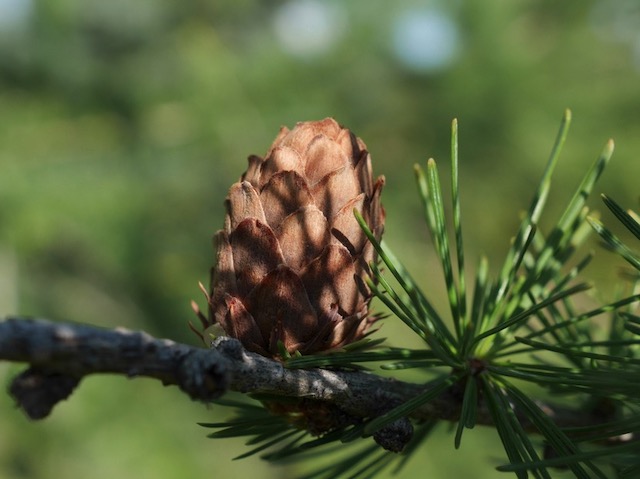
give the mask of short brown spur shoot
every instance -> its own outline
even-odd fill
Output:
[[[211,290],[208,295],[209,317],[199,314],[205,330],[204,337],[207,341],[212,330],[239,339],[248,350],[273,358],[295,353],[308,354],[338,349],[365,336],[376,317],[369,314],[370,293],[362,280],[369,274],[368,263],[376,259],[375,251],[356,221],[353,210],[358,209],[378,240],[382,234],[385,214],[379,200],[384,178],[373,180],[370,156],[362,140],[330,118],[321,121],[301,122],[292,130],[283,127],[265,157],[250,156],[248,168],[239,181],[231,186],[227,197],[224,229],[216,233],[217,262],[212,270]]]

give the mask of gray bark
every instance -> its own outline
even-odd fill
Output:
[[[130,378],[143,377],[155,378],[166,385],[176,385],[194,400],[209,402],[230,391],[312,399],[329,403],[355,418],[372,418],[389,410],[385,404],[400,404],[425,390],[425,386],[377,376],[369,372],[316,369],[288,369],[281,363],[245,350],[238,340],[226,337],[218,338],[209,350],[154,337],[144,332],[121,329],[108,330],[87,325],[55,322],[37,319],[10,318],[0,322],[0,360],[27,363],[29,367],[10,382],[9,392],[23,411],[32,419],[41,419],[47,416],[58,402],[69,397],[85,375],[104,373],[125,375]],[[411,414],[414,419],[456,420],[459,416],[461,398],[451,389]],[[561,426],[587,425],[592,419],[582,411],[541,404],[544,410]],[[491,418],[486,409],[480,405],[477,424],[492,424]]]

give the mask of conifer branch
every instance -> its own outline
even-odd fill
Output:
[[[10,382],[9,392],[30,419],[44,419],[57,403],[69,396],[85,375],[106,373],[122,375],[130,378],[143,377],[158,379],[165,385],[176,385],[194,400],[209,402],[229,391],[309,399],[329,403],[355,418],[370,418],[385,413],[384,404],[404,402],[425,391],[422,385],[381,377],[367,372],[317,369],[288,369],[278,362],[245,350],[237,340],[225,337],[216,340],[210,350],[154,337],[144,332],[119,328],[111,330],[85,325],[15,317],[0,322],[0,360],[25,363],[30,366]],[[453,421],[459,419],[463,393],[452,388],[414,412],[412,418],[421,420],[436,419]],[[542,409],[560,428],[598,424],[598,418],[587,413],[578,406],[574,409],[539,402]],[[480,404],[476,423],[493,425],[488,409]],[[533,426],[521,415],[525,429],[535,432]]]

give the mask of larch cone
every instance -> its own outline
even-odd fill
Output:
[[[239,181],[231,186],[227,198],[224,228],[215,235],[217,261],[212,270],[210,291],[208,295],[209,316],[199,315],[205,329],[203,336],[207,339],[209,331],[222,328],[222,334],[239,339],[246,349],[276,359],[282,358],[283,353],[309,354],[335,350],[364,337],[377,317],[369,312],[370,292],[363,281],[369,273],[369,263],[376,260],[376,252],[356,221],[352,210],[359,210],[378,241],[383,233],[385,213],[379,199],[385,178],[372,179],[371,159],[364,142],[330,117],[321,121],[300,122],[291,131],[284,126],[264,157],[250,156],[248,168]]]

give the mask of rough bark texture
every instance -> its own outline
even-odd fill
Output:
[[[208,402],[231,390],[246,393],[266,393],[289,397],[313,399],[337,406],[346,413],[357,418],[370,418],[382,414],[381,404],[399,404],[424,391],[424,386],[381,377],[367,372],[287,369],[281,363],[244,349],[238,340],[226,337],[217,339],[210,350],[155,338],[144,332],[123,329],[107,330],[86,325],[59,323],[36,319],[11,318],[0,322],[0,360],[27,363],[29,367],[12,381],[8,389],[21,409],[32,419],[41,419],[47,416],[58,402],[67,398],[85,375],[100,373],[120,374],[130,378],[147,377],[158,379],[165,385],[176,385],[194,400]],[[451,390],[414,412],[411,416],[416,419],[456,420],[459,416],[460,397]],[[594,420],[579,409],[575,410],[542,403],[543,410],[561,426],[587,425]],[[487,410],[480,406],[477,424],[492,424]],[[533,430],[532,426],[524,423],[525,428]]]

